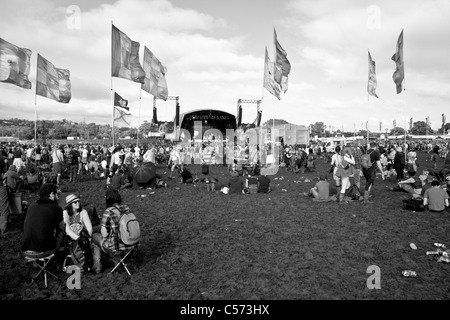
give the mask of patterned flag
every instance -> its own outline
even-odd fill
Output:
[[[401,93],[402,89],[402,83],[404,79],[404,69],[403,48],[403,29],[397,41],[396,53],[391,58],[396,64],[396,69],[392,77],[396,85],[397,94]]]
[[[0,38],[0,82],[4,82],[14,84],[22,88],[31,89],[31,82],[27,79],[30,71],[30,59],[32,51],[28,49],[18,47]]]
[[[274,63],[269,59],[268,55],[267,46],[265,49],[265,55],[264,76],[264,82],[263,86],[273,95],[279,99],[277,100],[281,100],[280,93],[280,88],[274,79]]]
[[[155,97],[162,100],[166,101],[168,98],[168,92],[167,83],[165,77],[167,70],[149,49],[145,46],[144,53],[144,59],[143,66],[145,73],[145,78],[144,82],[141,86],[141,88],[151,94]]]
[[[410,130],[412,130],[413,124],[413,118],[410,118],[410,123],[409,124]]]
[[[37,66],[36,94],[49,98],[62,103],[68,103],[71,99],[71,92],[70,71],[65,69],[56,68],[54,65],[44,58],[38,53]]]
[[[368,52],[369,72],[367,89],[368,93],[373,96],[377,98],[379,98],[378,97],[375,91],[377,87],[376,73],[375,70],[375,62],[372,60],[370,52]]]
[[[117,106],[122,108],[128,111],[129,111],[128,102],[128,100],[123,99],[120,95],[115,92],[114,95],[114,106]]]
[[[130,116],[132,115],[118,108],[114,107],[114,124],[118,123],[124,124],[128,126],[130,126],[131,122]]]
[[[274,44],[276,49],[275,66],[275,81],[280,85],[282,92],[286,93],[288,86],[288,76],[291,70],[291,66],[289,61],[287,58],[287,54],[285,50],[281,46],[277,39],[277,35],[274,27]]]
[[[139,62],[139,48],[140,46],[139,42],[132,41],[126,34],[122,32],[113,25],[112,26],[112,73],[111,77],[118,77],[133,81],[133,82],[144,83],[145,73]]]

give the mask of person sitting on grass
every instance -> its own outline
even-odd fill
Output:
[[[245,193],[251,194],[259,192],[258,191],[258,179],[255,177],[249,174],[248,175],[245,180],[245,189],[244,187]]]
[[[312,197],[316,201],[331,201],[336,200],[336,197],[330,197],[330,185],[327,179],[324,175],[320,175],[319,182],[315,183],[317,184],[307,192],[303,193],[304,196]]]
[[[269,193],[271,192],[270,179],[266,175],[262,175],[258,177],[258,193]]]
[[[183,170],[180,175],[181,176],[180,179],[182,183],[191,183],[193,182],[193,178],[191,173],[188,169],[187,166],[184,166]]]
[[[111,187],[116,189],[118,190],[127,188],[131,188],[132,184],[128,181],[130,180],[126,180],[124,176],[124,171],[121,167],[121,169],[117,170],[112,179]]]
[[[424,195],[423,204],[424,206],[428,206],[428,210],[434,212],[443,212],[449,208],[449,196],[445,190],[440,187],[439,181],[435,180],[431,182],[432,187],[426,190]]]
[[[232,194],[239,194],[243,193],[243,182],[242,178],[239,174],[238,172],[234,171],[231,173],[231,177],[228,182],[229,193]]]

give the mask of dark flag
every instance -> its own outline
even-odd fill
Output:
[[[114,106],[117,106],[122,108],[128,111],[129,111],[128,102],[128,100],[123,99],[120,95],[115,92],[114,95]]]

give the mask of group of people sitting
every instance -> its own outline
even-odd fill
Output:
[[[29,207],[24,223],[21,249],[25,256],[37,258],[44,257],[54,254],[57,269],[62,271],[65,259],[69,253],[74,254],[73,247],[80,247],[85,259],[80,259],[84,272],[94,271],[98,273],[102,272],[102,260],[110,260],[117,262],[117,253],[130,247],[121,241],[119,233],[119,220],[122,214],[129,212],[129,207],[122,203],[121,195],[117,189],[107,189],[105,194],[106,208],[101,218],[96,214],[96,210],[91,211],[91,215],[83,208],[79,196],[70,193],[65,199],[65,204],[64,208],[58,204],[60,192],[56,184],[46,183],[39,189],[39,199]]]

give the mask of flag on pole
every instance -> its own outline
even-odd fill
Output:
[[[375,68],[375,62],[372,60],[370,52],[368,52],[369,72],[367,89],[368,93],[373,96],[377,98],[379,98],[378,97],[375,91],[377,87],[376,73]]]
[[[412,130],[413,124],[413,118],[410,118],[410,123],[409,124],[410,130]]]
[[[273,95],[279,99],[277,100],[281,100],[280,93],[280,88],[274,79],[274,63],[269,59],[268,55],[267,46],[265,49],[265,55],[264,76],[264,82],[263,86]]]
[[[133,82],[144,83],[145,73],[139,62],[139,50],[140,46],[139,42],[131,40],[128,36],[113,25],[112,26],[112,61],[111,76],[122,78],[133,81]]]
[[[445,125],[446,123],[446,118],[445,114],[442,114],[442,124]]]
[[[287,58],[287,54],[285,50],[281,46],[277,39],[277,35],[274,27],[274,43],[276,50],[275,49],[276,54],[275,59],[275,81],[280,85],[282,92],[286,93],[288,86],[288,76],[291,70],[291,66],[289,61]]]
[[[71,99],[71,92],[70,71],[66,69],[62,69],[54,67],[54,65],[39,54],[38,53],[37,64],[36,95],[40,95],[54,100],[58,102],[64,103],[68,103]]]
[[[119,94],[115,92],[114,95],[114,106],[117,106],[122,108],[128,111],[129,111],[128,102],[128,100],[123,99]]]
[[[380,122],[379,129],[380,133],[382,130],[382,122]]]
[[[426,119],[426,124],[429,125],[429,115]]]
[[[393,120],[393,128],[394,128],[398,127],[396,125],[396,120]]]
[[[398,39],[396,48],[396,52],[392,57],[391,59],[396,63],[396,69],[392,77],[396,85],[397,94],[401,93],[402,89],[402,83],[404,79],[404,68],[403,47],[403,29]]]
[[[144,57],[143,68],[145,72],[145,77],[144,82],[140,88],[151,94],[155,97],[162,100],[166,101],[168,98],[168,92],[167,83],[165,77],[167,70],[151,51],[145,46],[144,53]]]
[[[0,82],[10,83],[18,86],[25,89],[31,89],[31,83],[28,78],[30,71],[30,59],[32,51],[28,49],[18,47],[0,38]]]
[[[158,123],[157,114],[157,108],[155,107],[153,107],[153,112],[152,123],[156,124]]]
[[[131,122],[130,116],[132,115],[118,108],[114,107],[114,124],[118,123],[124,124],[128,126],[130,126]]]

